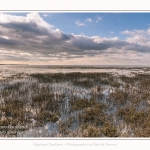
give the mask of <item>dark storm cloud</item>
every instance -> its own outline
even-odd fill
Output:
[[[138,51],[136,52],[150,53],[150,46],[143,45],[137,44],[132,44],[128,45],[124,45],[126,46],[122,48],[124,49],[127,50]]]
[[[112,40],[103,40],[102,42],[98,43],[94,42],[93,39],[85,37],[82,37],[78,39],[76,38],[75,37],[72,43],[72,44],[80,49],[85,50],[105,50],[112,47],[118,48],[122,48],[120,47],[127,45],[132,45],[127,42],[119,40],[116,41]]]
[[[3,45],[7,45],[5,46],[10,45],[17,45],[19,43],[17,41],[13,40],[11,40],[3,38],[0,37],[0,46],[2,44]]]
[[[35,22],[25,23],[16,22],[12,23],[7,23],[3,24],[5,23],[0,23],[0,26],[3,27],[10,29],[12,29],[17,32],[21,31],[22,32],[29,32],[33,33],[37,35],[46,35],[48,32],[45,28],[39,27],[38,26]]]
[[[57,39],[61,39],[62,41],[67,40],[69,40],[69,36],[60,31],[59,31],[52,29],[48,29],[44,27],[38,26],[37,23],[33,22],[22,22],[24,23],[20,22],[22,23],[18,22],[15,22],[11,23],[0,23],[0,26],[9,29],[7,30],[12,30],[12,31],[17,33],[21,35],[30,35],[25,37],[28,38],[26,37],[30,38],[32,33],[33,36],[46,36],[50,38],[48,39],[52,38]],[[57,35],[57,33],[58,31],[59,32],[58,34],[60,35]]]

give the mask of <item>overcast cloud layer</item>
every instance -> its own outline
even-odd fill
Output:
[[[124,41],[119,39],[118,37],[110,38],[95,36],[94,35],[90,37],[83,35],[67,34],[56,28],[52,25],[44,21],[42,17],[38,13],[34,12],[35,13],[29,13],[26,17],[20,16],[15,16],[8,14],[0,13],[0,63],[7,62],[14,62],[34,64],[41,62],[47,64],[67,64],[72,65],[69,63],[76,64],[104,64],[127,64],[140,62],[141,64],[145,64],[149,63],[150,57],[150,29],[144,30],[138,30],[128,31],[130,30],[121,31],[121,34],[126,35],[126,39]],[[88,17],[86,21],[93,21]],[[78,20],[77,25],[81,24]]]

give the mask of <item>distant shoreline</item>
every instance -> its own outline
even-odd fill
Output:
[[[0,64],[1,65],[29,65],[27,64]]]
[[[0,64],[0,66],[13,66],[11,67],[20,66],[30,68],[41,68],[45,69],[43,68],[48,69],[133,69],[150,68],[150,66],[146,65],[148,66],[144,65],[37,65],[21,64]]]

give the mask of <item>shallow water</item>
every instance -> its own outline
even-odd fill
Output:
[[[137,69],[135,68],[130,69],[122,68],[124,69],[111,68],[113,69],[107,68],[101,68],[97,69],[91,68],[90,69],[86,68],[86,69],[78,67],[79,68],[70,68],[70,69],[54,67],[40,66],[21,65],[0,65],[0,80],[11,76],[20,73],[32,74],[33,73],[64,73],[79,72],[83,73],[94,72],[100,73],[102,72],[111,73],[117,75],[124,75],[129,76],[133,74],[134,73],[143,73],[145,72],[144,68]],[[145,71],[148,73],[150,73],[150,70]]]

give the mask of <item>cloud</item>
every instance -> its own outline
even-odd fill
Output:
[[[86,18],[85,21],[87,22],[91,22],[94,21],[90,18]]]
[[[60,43],[69,39],[69,36],[58,29],[54,29],[54,26],[51,25],[46,22],[41,18],[39,14],[31,13],[32,14],[27,14],[27,16],[25,17],[6,15],[6,18],[9,18],[4,20],[2,19],[1,21],[1,15],[0,18],[0,32],[2,37],[7,37],[11,38],[9,40],[2,38],[1,38],[0,42],[1,40],[0,44],[4,44],[7,42],[9,42],[9,44],[14,44],[14,41],[18,41],[19,45],[22,45],[22,49],[27,49],[29,46],[32,50],[33,46],[35,48],[41,47],[41,44],[45,45],[44,47],[48,46],[50,47],[53,45],[58,44],[62,44]],[[2,18],[4,16],[3,14]]]
[[[0,58],[1,62],[4,61],[32,61],[32,63],[37,61],[44,62],[53,62],[57,60],[57,62],[62,62],[59,60],[63,60],[63,62],[74,63],[77,61],[81,62],[81,60],[85,63],[87,58],[90,62],[96,63],[96,59],[99,62],[106,61],[110,61],[108,62],[114,61],[119,58],[118,62],[119,61],[129,62],[125,57],[126,55],[130,60],[136,58],[136,61],[142,57],[146,56],[147,62],[150,57],[150,29],[142,30],[126,30],[121,32],[122,34],[127,36],[126,40],[122,40],[117,37],[109,38],[97,36],[87,36],[83,34],[79,35],[73,34],[67,34],[56,28],[52,25],[43,20],[43,18],[37,13],[30,13],[25,16],[19,16],[1,13],[0,16]],[[85,26],[84,22],[80,22],[79,20],[75,23],[80,26]]]
[[[97,22],[101,21],[103,17],[97,17],[96,22]]]
[[[43,14],[43,17],[48,17],[50,15],[46,14]]]
[[[122,47],[120,46],[128,45],[129,43],[119,40],[120,39],[116,37],[108,39],[109,38],[102,38],[98,36],[93,36],[91,37],[79,35],[71,35],[73,36],[70,40],[71,44],[81,50],[105,50],[111,47],[118,48]]]
[[[0,44],[5,45],[15,45],[20,44],[18,42],[14,40],[10,40],[5,38],[1,38],[0,36]]]
[[[109,32],[112,34],[115,32],[113,31]]]
[[[133,36],[137,34],[140,35],[138,34],[143,34],[147,33],[143,30],[139,30],[135,29],[131,31],[128,30],[122,31],[122,34],[131,35]]]
[[[86,19],[82,21],[78,20],[74,23],[78,26],[86,26],[86,22],[87,23],[94,21],[90,18],[86,18]]]
[[[149,28],[145,30],[139,30],[135,29],[130,31],[131,30],[126,30],[121,32],[122,34],[127,35],[126,41],[130,43],[138,45],[137,44],[140,46],[146,46],[150,47],[150,28]],[[143,50],[144,52],[144,49]]]
[[[78,20],[79,21],[77,21],[74,23],[78,26],[86,26],[86,24],[85,23]]]

